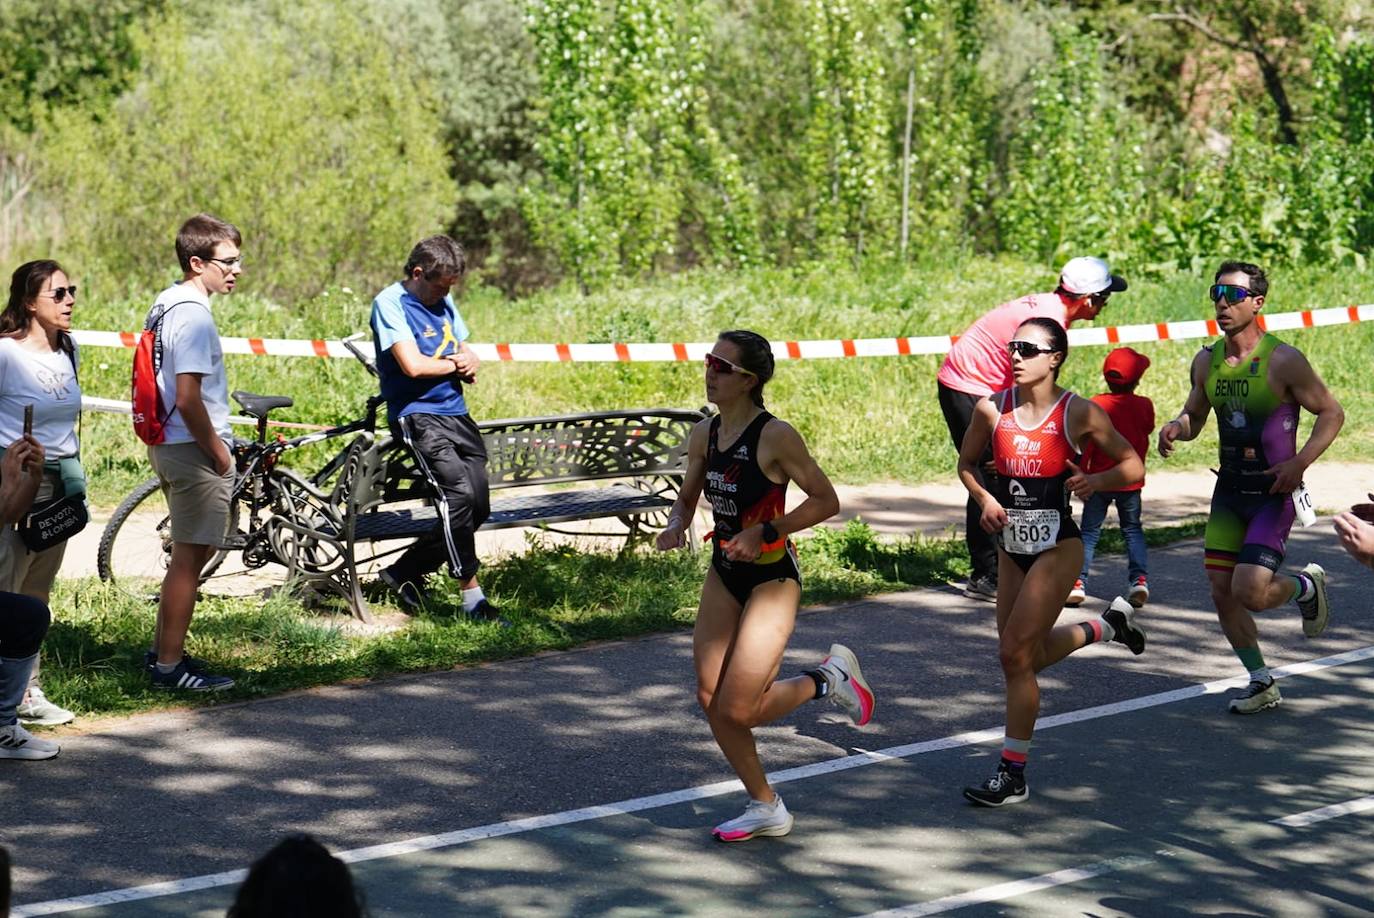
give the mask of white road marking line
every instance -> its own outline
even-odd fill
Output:
[[[740,792],[742,785],[736,779],[644,797],[470,828],[335,853],[346,864],[406,855],[488,839],[633,813]],[[113,905],[240,883],[246,872],[240,870],[18,906],[12,909],[11,918],[24,918],[63,913],[103,905]],[[786,783],[897,759],[999,740],[1003,737],[1003,726],[834,759],[769,773],[770,784]],[[1245,676],[1204,683],[1047,717],[1036,723],[1039,731],[1177,702],[1245,685]],[[1275,679],[1304,674],[1374,658],[1374,644],[1355,650],[1270,670]]]
[[[1291,828],[1299,828],[1342,816],[1374,810],[1374,794],[1337,804],[1327,806],[1272,820],[1273,824]]]
[[[1116,871],[1131,869],[1153,863],[1151,857],[1123,856],[1078,867],[1065,869],[1029,878],[997,884],[966,892],[920,903],[872,913],[864,918],[916,918],[948,912],[970,906],[995,902],[1055,887],[1074,883]]]

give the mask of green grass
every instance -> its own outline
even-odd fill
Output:
[[[53,600],[56,620],[43,648],[43,682],[48,695],[85,716],[126,714],[158,708],[254,698],[294,689],[398,673],[440,670],[460,665],[563,649],[590,642],[689,628],[694,618],[708,553],[588,552],[534,546],[527,554],[502,560],[483,568],[484,587],[514,626],[508,630],[462,618],[456,582],[442,576],[433,580],[433,607],[392,632],[360,636],[344,616],[311,613],[285,591],[267,599],[206,596],[198,605],[188,650],[237,679],[235,689],[215,697],[154,693],[140,667],[153,625],[153,608],[95,580],[59,581]],[[894,541],[880,540],[864,522],[852,521],[842,529],[821,531],[798,545],[805,573],[804,604],[836,602],[879,593],[942,584],[967,576],[967,557],[962,540],[915,537]],[[1163,527],[1154,541],[1196,535],[1197,526]],[[1103,532],[1104,551],[1110,551],[1114,528]]]
[[[475,341],[707,341],[725,327],[751,327],[775,339],[944,334],[961,331],[984,310],[1016,296],[1053,287],[1053,272],[1013,260],[953,256],[910,266],[873,265],[860,270],[837,266],[733,272],[699,271],[639,284],[627,283],[588,297],[552,290],[514,303],[487,289],[470,290],[461,305]],[[934,398],[938,356],[783,362],[768,390],[769,408],[801,429],[821,463],[836,481],[851,484],[893,480],[912,484],[953,477],[954,454]],[[483,419],[637,407],[699,407],[705,402],[700,367],[682,364],[488,364],[469,393],[473,414]],[[231,388],[296,397],[297,406],[277,414],[283,420],[328,423],[354,418],[375,384],[354,361],[228,356]],[[1283,333],[1284,338],[1304,350],[1347,408],[1347,428],[1328,454],[1335,459],[1364,460],[1374,421],[1374,390],[1365,383],[1374,327],[1361,324]],[[245,290],[215,302],[221,333],[270,337],[338,337],[367,328],[371,292],[335,289],[311,302],[282,307],[252,296],[252,274],[245,274]],[[149,472],[143,448],[122,416],[91,414],[85,420],[84,441],[94,503],[109,507]],[[1210,277],[1173,273],[1157,279],[1132,278],[1131,290],[1114,298],[1097,325],[1205,318],[1211,314],[1201,294]],[[1271,311],[1374,301],[1374,271],[1315,269],[1283,271],[1272,281]],[[1160,417],[1173,416],[1186,395],[1188,366],[1200,340],[1135,345],[1154,361],[1139,391],[1154,400]],[[93,348],[86,354],[82,383],[91,395],[127,398],[130,352]],[[136,329],[152,297],[121,303],[80,303],[75,322],[84,329]],[[1106,347],[1075,349],[1062,382],[1085,395],[1103,390],[1099,369]],[[1201,467],[1215,458],[1215,426],[1210,424],[1198,442],[1182,446],[1169,468]]]

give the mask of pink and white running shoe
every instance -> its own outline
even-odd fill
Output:
[[[848,714],[855,725],[862,726],[870,722],[876,707],[876,699],[870,686],[864,679],[856,656],[851,650],[843,645],[836,643],[831,646],[829,654],[818,668],[829,681],[829,697]]]
[[[742,842],[759,836],[785,836],[792,830],[793,818],[787,810],[780,795],[776,795],[772,804],[751,799],[742,815],[719,825],[714,828],[712,834],[718,840],[724,842]]]

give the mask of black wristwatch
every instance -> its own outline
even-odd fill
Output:
[[[769,544],[777,542],[781,537],[779,533],[771,521],[766,521],[761,524],[762,538],[764,544]]]

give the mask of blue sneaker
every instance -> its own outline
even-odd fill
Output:
[[[208,668],[205,662],[188,654],[184,654],[182,660],[189,671],[196,672],[203,672]],[[144,652],[143,662],[145,671],[151,672],[155,669],[155,665],[157,661],[157,655],[154,650],[150,649]]]
[[[232,678],[210,674],[202,669],[193,671],[184,658],[170,673],[162,673],[154,666],[150,673],[153,688],[161,690],[176,690],[202,692],[228,690],[236,684]]]

